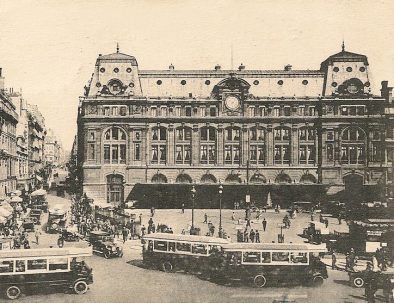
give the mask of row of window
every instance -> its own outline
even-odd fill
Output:
[[[344,163],[354,164],[365,163],[365,134],[360,128],[348,128],[342,132],[342,140],[340,160]],[[126,164],[127,145],[125,132],[119,128],[113,127],[104,133],[104,163],[119,164]],[[217,140],[216,129],[212,127],[202,127],[200,131],[200,143],[199,148],[200,164],[217,164]],[[298,152],[299,164],[315,164],[316,158],[316,134],[314,128],[304,127],[298,130],[299,139]],[[289,164],[291,160],[291,129],[284,127],[274,129],[273,137],[274,141],[273,156],[275,164]],[[239,164],[241,160],[241,129],[234,127],[229,127],[224,130],[224,147],[223,152],[225,164]],[[192,157],[192,129],[185,127],[175,129],[175,163],[180,164],[190,164]],[[168,152],[167,145],[167,129],[163,127],[154,127],[151,132],[150,163],[166,164]],[[263,128],[252,127],[249,132],[249,152],[248,159],[251,163],[266,164],[266,152],[265,132]],[[371,158],[372,162],[380,160],[379,149],[380,151],[379,131],[374,131]],[[139,131],[136,131],[133,141],[134,160],[141,161],[141,136]],[[96,152],[95,132],[89,132],[88,143],[88,160],[95,160]],[[328,131],[326,144],[328,161],[333,161],[335,157],[334,150],[334,143],[330,143],[334,138],[334,131]]]
[[[362,65],[359,69],[360,72],[365,72],[366,70],[367,69],[363,66]],[[346,66],[346,71],[348,72],[352,72],[353,70],[353,68],[349,66],[347,68]],[[339,67],[334,67],[333,70],[335,72],[339,72],[340,68],[339,70]]]

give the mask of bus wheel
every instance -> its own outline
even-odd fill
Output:
[[[8,287],[6,291],[6,295],[8,299],[12,300],[17,299],[19,298],[22,292],[21,291],[20,287],[14,285],[9,287]]]
[[[319,286],[323,284],[324,280],[324,279],[321,275],[317,275],[313,277],[312,282],[313,286]]]
[[[88,288],[88,286],[86,282],[84,281],[79,281],[75,282],[75,283],[73,287],[75,293],[78,294],[85,294],[87,292]]]
[[[364,285],[364,281],[361,277],[357,277],[353,279],[352,283],[354,287],[358,288],[362,288]]]
[[[256,275],[254,278],[253,282],[255,286],[261,288],[265,286],[267,281],[265,276],[263,275]]]
[[[163,271],[168,273],[173,271],[173,265],[169,262],[167,261],[162,264],[162,269]]]

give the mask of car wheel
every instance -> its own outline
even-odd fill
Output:
[[[107,260],[108,259],[110,258],[110,254],[109,251],[105,250],[104,252],[104,256]]]
[[[357,277],[353,279],[353,286],[357,288],[361,288],[363,287],[365,282],[364,282],[363,278],[359,277]]]
[[[323,284],[324,280],[324,279],[321,275],[317,275],[313,277],[312,282],[313,286],[319,286]]]
[[[88,288],[88,286],[86,282],[84,281],[77,281],[76,283],[75,281],[73,288],[75,293],[78,294],[85,294],[87,292]]]
[[[162,270],[165,272],[170,273],[168,272],[173,272],[173,265],[169,262],[167,261],[163,263],[162,266]]]
[[[7,298],[11,300],[18,299],[20,296],[22,292],[19,286],[14,285],[9,287],[6,290],[6,294]]]
[[[267,282],[267,280],[265,276],[263,275],[256,275],[253,280],[254,285],[257,287],[261,288],[265,286]]]

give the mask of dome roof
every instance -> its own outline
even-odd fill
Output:
[[[131,65],[136,66],[138,66],[137,62],[134,56],[132,56],[125,54],[117,52],[115,53],[114,53],[106,55],[99,55],[99,57],[97,59],[96,65],[97,65],[101,62],[114,62],[131,63]]]

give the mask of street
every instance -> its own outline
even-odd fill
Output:
[[[23,302],[140,302],[228,302],[270,302],[286,297],[290,300],[298,303],[305,302],[359,302],[365,300],[363,296],[364,289],[357,289],[349,286],[347,273],[342,271],[334,271],[329,268],[329,277],[321,287],[316,288],[297,285],[289,287],[280,286],[258,289],[245,285],[218,285],[212,282],[203,280],[196,276],[183,273],[169,273],[143,268],[141,260],[141,246],[139,240],[128,240],[124,246],[124,254],[123,258],[106,259],[100,255],[95,255],[86,261],[93,269],[94,282],[87,293],[79,296],[52,290],[43,290],[39,293],[23,295],[18,301]],[[153,220],[158,223],[169,224],[177,234],[190,222],[191,210],[186,210],[183,215],[180,210],[157,210]],[[269,213],[264,214],[268,222],[266,233],[261,232],[262,241],[273,241],[280,230],[277,225],[286,213],[279,214]],[[296,234],[302,232],[302,228],[310,218],[307,214],[299,216],[293,220],[291,228],[284,231],[286,241],[303,241]],[[231,218],[232,210],[224,210],[222,216],[224,228],[234,241],[235,231]],[[43,229],[39,247],[55,246],[58,235],[47,235]],[[48,194],[49,207],[58,204],[69,206],[71,201]],[[195,210],[196,226],[202,227],[205,210]],[[208,217],[217,226],[219,210],[208,210]],[[135,210],[138,214],[142,213],[143,224],[147,223],[149,210]],[[346,224],[339,225],[335,221],[330,221],[330,228],[345,228]],[[66,246],[76,245],[81,246],[87,245],[85,241],[78,242],[66,242]],[[34,242],[33,233],[29,235],[32,248],[38,247]],[[43,218],[41,227],[45,226],[47,213]],[[236,212],[239,217],[245,213],[240,210]],[[257,227],[258,223],[252,223],[252,228]],[[381,291],[378,291],[378,300],[381,296]],[[231,227],[234,232],[230,233]]]

